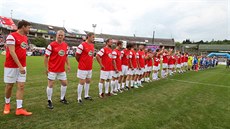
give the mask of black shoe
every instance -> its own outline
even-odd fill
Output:
[[[69,103],[65,98],[65,97],[61,100],[59,101],[64,104],[69,104]]]
[[[129,87],[127,86],[126,85],[125,90],[129,90]]]
[[[81,99],[79,99],[78,102],[78,104],[83,104],[83,103]]]
[[[88,100],[92,101],[93,100],[91,96],[86,97],[83,99]]]
[[[134,86],[131,86],[131,88],[134,88]]]
[[[48,100],[48,106],[46,106],[50,109],[53,109],[54,108],[52,104],[51,100]]]

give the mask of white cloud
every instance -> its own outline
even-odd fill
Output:
[[[0,0],[0,15],[6,16],[10,17],[10,10],[13,9],[13,18],[24,19],[35,22],[60,26],[64,23],[66,27],[78,29],[88,30],[92,31],[92,24],[97,24],[96,33],[105,33],[114,34],[131,35],[136,34],[136,36],[147,36],[151,37],[154,29],[156,32],[156,37],[171,38],[171,35],[177,40],[181,41],[187,38],[197,41],[202,40],[220,39],[221,40],[228,38],[230,39],[230,4],[229,0],[155,0],[90,0],[66,0],[62,1],[52,0],[42,0],[38,1],[32,0]]]

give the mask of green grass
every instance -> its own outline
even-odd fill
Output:
[[[84,101],[84,105],[80,106],[76,102],[78,80],[76,77],[77,64],[74,58],[70,58],[72,70],[68,75],[68,79],[69,83],[67,91],[66,98],[70,101],[70,105],[64,105],[59,102],[60,90],[60,83],[58,82],[55,84],[53,97],[54,109],[52,110],[47,109],[47,101],[46,92],[47,80],[44,72],[43,57],[27,57],[27,68],[28,72],[27,77],[27,82],[25,88],[24,107],[33,112],[33,115],[28,117],[14,115],[15,111],[15,95],[16,87],[14,87],[13,95],[11,100],[12,104],[12,112],[8,115],[4,115],[0,114],[0,129],[26,129],[30,128],[43,129],[41,128],[54,129],[62,128],[69,129],[89,129],[93,128],[100,129],[104,128],[125,129],[226,129],[230,128],[230,77],[229,70],[222,66],[218,66],[217,68],[196,72],[188,72],[182,75],[176,75],[167,79],[163,79],[152,83],[144,84],[144,88],[135,89],[118,95],[103,99],[98,98],[98,92],[99,70],[98,63],[94,62],[93,76],[92,83],[90,87],[90,94],[94,99],[94,101]],[[2,78],[0,82],[0,102],[3,109],[4,101],[3,65],[5,56],[0,56],[0,75]]]

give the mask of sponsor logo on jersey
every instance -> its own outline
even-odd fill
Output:
[[[65,51],[63,50],[61,50],[57,53],[61,56],[64,56],[65,55]]]
[[[144,56],[146,55],[142,55],[142,58],[146,57]]]
[[[20,46],[22,47],[20,48],[26,49],[27,48],[27,44],[24,42],[22,42]]]
[[[89,56],[93,56],[93,53],[91,49],[88,53]]]
[[[112,54],[110,53],[108,54],[109,58],[112,58]]]

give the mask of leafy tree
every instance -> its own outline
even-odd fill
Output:
[[[48,42],[45,38],[41,37],[36,37],[32,42],[32,44],[36,45],[38,47],[47,47],[48,43]]]

